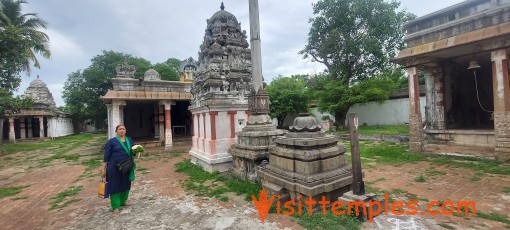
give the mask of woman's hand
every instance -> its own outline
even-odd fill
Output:
[[[107,163],[105,162],[102,167],[101,174],[101,178],[105,178],[106,176],[106,171]]]

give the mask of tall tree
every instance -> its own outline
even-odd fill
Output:
[[[151,67],[151,63],[147,60],[142,58],[119,52],[109,51],[103,51],[102,54],[98,55],[91,59],[91,65],[87,68],[83,70],[78,70],[69,74],[64,86],[63,94],[63,98],[66,103],[66,111],[71,113],[72,118],[77,122],[82,122],[87,119],[91,119],[99,129],[106,125],[107,113],[106,107],[99,97],[106,94],[109,89],[113,89],[111,79],[116,76],[115,68],[117,65],[126,62],[136,66],[137,70],[134,77],[142,78],[145,71]]]
[[[301,112],[308,112],[310,105],[310,98],[305,83],[306,76],[302,75],[295,75],[297,76],[286,77],[280,76],[273,80],[265,89],[269,95],[271,104],[270,109],[270,116],[278,119],[278,128],[283,128],[283,123],[286,116],[290,114],[297,114]]]
[[[31,45],[25,52],[27,61],[26,62],[25,71],[30,72],[30,67],[29,62],[33,62],[33,64],[36,68],[40,68],[39,62],[35,54],[39,54],[46,58],[51,58],[51,53],[49,47],[49,36],[39,29],[46,29],[47,25],[46,21],[40,18],[34,13],[22,13],[22,4],[27,4],[26,0],[0,0],[0,28],[4,28],[8,26],[13,26],[20,29],[22,35],[30,41]]]
[[[310,20],[312,25],[308,35],[308,42],[300,53],[306,58],[310,58],[314,61],[324,64],[328,73],[315,81],[323,83],[315,83],[316,90],[326,90],[326,85],[330,94],[318,94],[326,97],[319,97],[319,105],[323,104],[322,108],[335,115],[335,119],[343,127],[347,111],[351,105],[362,101],[356,99],[353,87],[375,76],[381,76],[386,73],[396,70],[389,61],[403,46],[403,37],[405,33],[403,24],[416,16],[403,11],[397,11],[400,3],[396,1],[387,2],[383,0],[319,0],[313,7],[315,17]]]
[[[174,58],[169,58],[165,62],[156,64],[152,67],[160,74],[162,80],[177,81],[179,80],[179,68],[181,64],[181,60]]]

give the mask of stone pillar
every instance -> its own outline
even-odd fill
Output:
[[[165,139],[165,119],[164,106],[160,105],[159,104],[158,109],[159,129],[159,139],[162,141],[166,140]]]
[[[237,111],[229,111],[228,114],[230,118],[230,138],[235,138],[235,116],[237,113]]]
[[[263,86],[262,68],[261,51],[260,29],[258,0],[249,0],[249,7],[250,29],[251,56],[252,72],[252,82],[255,92],[258,92]]]
[[[428,66],[423,69],[424,76],[426,81],[426,117],[427,129],[434,129],[445,130],[445,104],[444,99],[445,81],[443,76],[442,76],[440,67],[437,65],[430,67]],[[419,99],[419,93],[418,96]]]
[[[26,118],[22,117],[20,119],[20,138],[22,139],[26,139],[26,130],[25,119]]]
[[[44,118],[45,117],[41,116],[37,118],[39,119],[39,138],[43,138],[45,137],[44,132]]]
[[[209,112],[210,119],[211,135],[211,140],[216,140],[216,115],[218,115],[218,112]]]
[[[410,147],[410,152],[421,152],[423,144],[423,128],[420,107],[419,85],[418,78],[418,71],[417,67],[411,67],[406,69],[406,73],[408,78],[409,88],[409,121],[410,131],[409,135]]]
[[[154,138],[158,139],[160,138],[159,125],[160,125],[159,120],[159,105],[155,105],[157,106],[154,106],[154,117],[153,121],[154,129]]]
[[[28,134],[27,137],[28,138],[33,138],[33,133],[32,126],[33,118],[31,117],[27,119],[28,124],[27,125],[28,132],[26,133]]]
[[[112,103],[112,127],[113,133],[112,137],[115,137],[115,129],[119,124],[123,124],[123,118],[122,120],[123,113],[122,115],[123,106],[127,105],[126,104],[125,101],[115,100]]]
[[[9,123],[9,142],[11,143],[15,143],[15,135],[14,122],[14,118],[10,118],[8,119]]]
[[[507,53],[505,49],[491,51],[492,69],[493,78],[494,112],[494,120],[496,143],[495,151],[497,160],[505,162],[510,160],[510,88],[508,74],[508,70]]]
[[[206,113],[204,113],[202,114],[203,122],[203,139],[206,139],[207,137],[207,133],[206,133],[207,131],[206,126],[207,128],[206,121]]]
[[[165,150],[168,150],[172,148],[173,144],[172,134],[171,119],[171,105],[176,103],[172,102],[174,101],[161,101],[160,104],[161,102],[164,106],[165,114]]]

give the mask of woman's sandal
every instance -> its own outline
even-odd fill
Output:
[[[118,210],[113,210],[113,214],[117,214],[121,212],[117,209]]]

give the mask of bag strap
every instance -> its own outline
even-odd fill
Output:
[[[131,157],[130,151],[131,147],[129,140],[129,138],[127,137],[125,137],[127,145],[129,146],[127,148],[126,146],[117,135],[116,138],[119,142],[123,148],[126,152],[129,158],[130,157]]]

